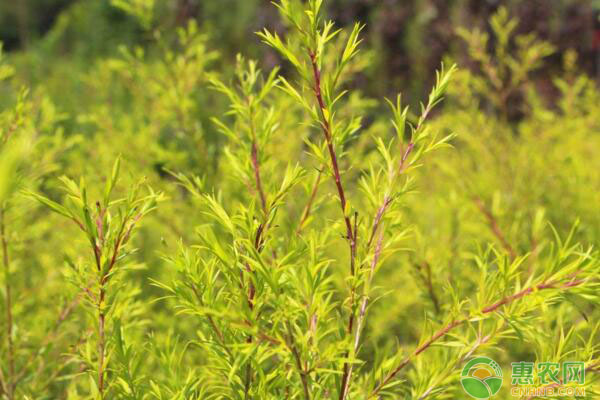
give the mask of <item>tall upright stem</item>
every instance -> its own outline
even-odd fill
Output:
[[[262,182],[260,172],[260,166],[257,141],[256,132],[254,122],[254,113],[249,102],[248,105],[250,107],[249,122],[251,137],[251,161],[254,174],[256,189],[258,193],[264,220],[258,227],[254,241],[254,247],[259,253],[262,249],[263,232],[269,227],[267,225],[268,213],[266,197],[262,186]],[[252,371],[251,364],[247,363],[246,370],[244,394],[244,399],[249,399],[250,393],[250,388],[252,380]],[[256,294],[256,289],[251,279],[249,279],[249,284],[247,302],[251,311],[254,307],[254,298]],[[253,335],[248,335],[245,343],[250,344],[253,342]],[[253,273],[250,266],[247,262],[245,266],[248,273]]]
[[[105,363],[106,347],[105,330],[106,314],[104,309],[105,305],[107,285],[111,271],[116,265],[121,248],[126,237],[128,237],[135,223],[141,218],[142,213],[130,218],[125,218],[122,223],[117,234],[107,270],[103,272],[102,265],[102,247],[97,244],[93,244],[93,249],[95,257],[97,270],[99,275],[99,294],[97,298],[98,322],[98,375],[97,380],[100,399],[105,399],[105,377],[106,367]],[[98,204],[98,215],[101,216],[106,210],[103,211]],[[127,229],[127,224],[131,221],[132,222]],[[104,240],[101,236],[100,240]]]
[[[296,363],[296,366],[300,375],[301,380],[303,387],[304,394],[305,400],[311,400],[310,393],[309,385],[307,377],[308,374],[306,370],[302,365],[301,358],[296,346],[295,345],[294,335],[291,327],[288,321],[287,325],[288,333],[290,340],[289,346]]]
[[[99,326],[98,331],[98,351],[99,355],[98,368],[98,388],[100,395],[100,399],[104,399],[104,391],[105,349],[105,314],[103,308],[104,307],[105,293],[104,283],[102,281],[105,279],[101,278],[100,286],[100,291],[98,305],[98,322]]]
[[[254,114],[251,106],[249,104],[250,110],[249,123],[250,127],[252,144],[251,142],[251,159],[254,172],[256,188],[260,197],[261,205],[265,220],[266,220],[267,216],[267,206],[266,197],[262,185],[261,177],[260,172],[260,165],[259,161],[257,141],[254,123]]]
[[[14,400],[15,382],[14,383],[15,371],[14,347],[13,338],[12,293],[10,274],[10,268],[5,227],[5,205],[0,208],[0,232],[3,256],[2,254],[5,276],[6,310],[6,323],[7,349],[8,375],[6,385],[7,396],[9,400]]]
[[[355,249],[354,234],[350,218],[347,214],[346,206],[347,202],[340,174],[337,160],[337,156],[335,152],[330,124],[326,114],[326,107],[323,99],[321,87],[321,73],[317,63],[315,52],[311,52],[310,57],[312,65],[314,81],[314,90],[321,116],[321,125],[323,133],[325,137],[332,167],[334,180],[338,193],[340,204],[342,210],[347,233],[347,238],[350,242],[352,249]],[[351,271],[354,275],[354,257],[351,258]]]
[[[349,242],[350,252],[350,273],[353,278],[355,275],[356,249],[356,219],[354,229],[348,213],[345,192],[343,187],[336,154],[333,142],[331,127],[330,123],[326,115],[326,108],[322,93],[321,84],[321,72],[317,63],[316,53],[312,50],[309,55],[311,60],[314,82],[314,92],[319,107],[321,118],[320,124],[325,137],[333,172],[334,181],[336,186],[346,228],[346,235]],[[346,362],[344,363],[339,400],[345,399],[350,376],[350,365]],[[353,285],[351,291],[351,309],[347,327],[348,334],[352,335],[354,329],[355,311],[354,303],[355,301],[355,290]],[[348,352],[346,352],[346,359],[348,356]]]

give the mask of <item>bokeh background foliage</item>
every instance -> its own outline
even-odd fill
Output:
[[[405,119],[415,127],[441,62],[458,65],[443,100],[429,115],[427,129],[453,146],[426,155],[398,190],[400,200],[385,222],[386,244],[373,281],[367,283],[370,301],[359,353],[349,356],[342,338],[349,309],[348,255],[336,189],[314,144],[321,144],[321,133],[310,112],[284,90],[268,86],[279,73],[295,86],[301,76],[292,63],[254,34],[266,27],[300,49],[301,36],[270,2],[259,0],[24,0],[0,2],[0,225],[3,257],[0,295],[0,397],[10,399],[97,398],[97,314],[85,293],[89,277],[81,272],[94,265],[88,236],[100,235],[97,227],[86,231],[36,201],[38,193],[62,205],[65,199],[60,176],[68,176],[94,207],[114,173],[115,160],[120,159],[120,177],[112,191],[114,198],[125,198],[139,181],[142,195],[158,199],[157,208],[136,224],[113,286],[108,334],[111,351],[106,363],[110,385],[105,398],[142,399],[277,398],[305,398],[304,382],[286,349],[269,350],[269,336],[253,348],[244,341],[261,335],[235,318],[261,319],[245,309],[216,312],[198,301],[220,298],[218,289],[196,300],[189,283],[207,284],[218,263],[204,252],[221,242],[225,252],[254,247],[234,235],[253,236],[254,222],[263,217],[253,174],[252,129],[256,120],[259,159],[267,197],[275,198],[266,255],[304,271],[307,277],[281,275],[332,307],[316,307],[331,324],[318,347],[325,363],[308,374],[314,398],[337,398],[344,365],[351,359],[355,370],[347,399],[370,399],[380,383],[406,359],[411,361],[379,395],[389,398],[464,398],[458,375],[463,362],[473,354],[488,354],[508,370],[512,361],[587,361],[587,398],[597,398],[598,333],[598,246],[600,242],[600,98],[597,79],[600,71],[599,2],[582,0],[530,1],[326,0],[321,14],[334,20],[346,40],[356,21],[363,23],[361,50],[339,79],[347,94],[336,106],[336,119],[344,126],[336,143],[346,190],[362,236],[370,232],[373,201],[385,185],[383,172],[366,184],[360,183],[386,161],[376,137],[388,144],[395,135],[385,98],[402,92],[402,103],[412,106]],[[265,326],[273,330],[287,318],[310,332],[311,320],[303,321],[301,296],[288,303],[264,289],[268,304],[259,304],[275,323]],[[229,364],[211,324],[230,328],[230,346],[239,356]],[[332,42],[320,61],[325,71],[332,69],[343,48],[342,40]],[[250,115],[244,112],[244,101],[266,87],[265,96]],[[309,336],[298,345],[307,360],[320,359]],[[489,308],[526,288],[539,289],[501,307]],[[113,216],[100,224],[104,228],[117,223],[121,203],[115,202]],[[414,358],[410,354],[441,331],[443,335]],[[247,365],[253,365],[255,386],[245,388]],[[235,220],[235,234],[229,233],[220,208]],[[507,381],[497,398],[510,398]],[[463,317],[470,323],[444,330]],[[235,292],[226,299],[235,304]]]

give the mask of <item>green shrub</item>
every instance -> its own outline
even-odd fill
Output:
[[[323,0],[276,2],[284,31],[262,30],[256,38],[277,52],[283,61],[279,67],[263,73],[260,63],[237,54],[235,65],[224,69],[206,33],[193,22],[172,32],[155,24],[151,4],[135,0],[111,2],[136,19],[151,39],[142,46],[121,46],[118,55],[101,56],[85,69],[59,61],[45,84],[27,91],[14,68],[0,59],[0,134],[0,250],[2,254],[0,337],[0,399],[385,399],[464,398],[460,370],[474,355],[492,356],[506,372],[498,398],[512,398],[506,370],[513,361],[560,362],[578,360],[586,363],[586,399],[598,395],[598,260],[600,187],[598,158],[600,101],[594,81],[577,73],[575,53],[566,53],[563,74],[553,81],[559,97],[552,103],[534,83],[534,74],[553,47],[532,36],[514,36],[518,23],[503,8],[490,20],[492,39],[480,31],[459,30],[473,60],[459,69],[450,61],[441,66],[429,95],[416,111],[404,105],[401,96],[380,102],[364,96],[355,84],[370,66],[372,53],[360,52],[362,24],[341,30],[324,18]],[[56,103],[67,105],[68,113],[58,110]]]

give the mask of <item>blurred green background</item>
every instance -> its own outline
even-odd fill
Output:
[[[568,48],[577,51],[582,71],[594,76],[599,74],[600,27],[598,17],[599,2],[592,0],[336,0],[327,2],[328,14],[338,25],[346,26],[356,21],[366,23],[366,42],[373,50],[366,77],[354,82],[369,95],[377,97],[393,94],[395,88],[402,87],[404,94],[414,102],[427,88],[443,56],[450,53],[460,60],[466,61],[465,46],[455,33],[456,27],[489,29],[486,22],[499,6],[507,6],[511,15],[521,20],[517,33],[533,32],[554,45],[557,50],[535,77],[552,94],[548,84],[549,76],[561,67],[561,56]],[[141,27],[139,21],[112,5],[108,0],[20,0],[0,2],[0,38],[8,52],[19,53],[25,60],[19,64],[19,73],[33,82],[46,78],[54,63],[68,60],[82,64],[81,68],[92,67],[95,58],[114,54],[120,44],[150,46],[152,42],[148,32],[154,29],[168,30],[176,26],[184,26],[189,19],[196,19],[201,31],[209,33],[212,47],[221,49],[223,64],[232,63],[236,53],[243,51],[246,55],[261,59],[264,65],[276,65],[279,59],[266,46],[262,46],[253,33],[265,26],[283,29],[274,8],[268,0],[163,0],[156,2],[154,17],[149,26]]]
[[[440,152],[415,173],[419,194],[407,197],[400,224],[414,228],[402,254],[384,263],[378,285],[406,295],[388,295],[372,310],[365,353],[394,348],[397,338],[411,348],[419,340],[426,316],[439,317],[419,282],[422,266],[429,265],[442,309],[454,299],[444,285],[451,284],[462,300],[475,297],[479,270],[472,255],[493,244],[498,251],[530,256],[526,269],[544,271],[554,239],[550,223],[564,239],[578,217],[581,221],[574,239],[584,245],[600,246],[600,159],[596,150],[600,147],[600,31],[599,0],[326,0],[327,15],[343,28],[359,21],[365,24],[363,49],[344,86],[352,91],[340,108],[340,118],[365,116],[344,160],[349,196],[361,207],[360,174],[376,156],[372,138],[391,136],[390,114],[381,98],[402,93],[403,102],[415,106],[426,97],[442,60],[455,62],[460,66],[442,106],[434,110],[432,130],[457,134],[451,150]],[[196,227],[206,222],[197,204],[164,169],[202,177],[205,192],[222,193],[227,208],[248,202],[248,189],[239,183],[224,153],[227,146],[234,147],[211,120],[229,110],[226,98],[208,87],[211,73],[228,83],[233,80],[237,52],[256,60],[264,72],[281,65],[282,75],[294,78],[293,70],[253,34],[264,27],[286,34],[288,29],[269,0],[0,0],[0,37],[5,53],[0,62],[0,132],[16,130],[15,136],[35,143],[28,152],[18,149],[21,185],[59,201],[58,175],[85,176],[90,186],[100,189],[117,155],[123,156],[124,177],[118,189],[121,193],[144,175],[151,186],[169,197],[145,222],[136,237],[135,267],[125,272],[131,285],[139,290],[131,299],[131,335],[160,349],[170,346],[172,337],[193,338],[202,321],[175,315],[173,302],[156,300],[165,294],[150,281],[170,282],[176,271],[162,256],[177,254],[180,239],[186,244],[197,243]],[[79,293],[75,287],[65,283],[65,255],[85,263],[81,250],[85,244],[74,226],[17,193],[11,200],[6,214],[15,298],[15,324],[19,329],[17,366],[28,373],[18,392],[47,399],[78,398],[73,393],[86,391],[80,377],[56,380],[57,374],[69,377],[80,372],[79,364],[60,355],[76,351],[90,318],[78,307],[60,328],[60,335],[49,345],[44,340],[62,309]],[[271,182],[279,182],[285,164],[296,160],[312,175],[316,168],[302,140],[315,134],[304,112],[279,90],[271,101],[281,125],[264,151]],[[576,306],[560,303],[551,318],[540,313],[530,327],[537,344],[505,340],[503,362],[532,358],[544,344],[552,343],[558,321],[577,319],[579,307],[593,321],[599,310],[582,301]],[[498,57],[498,36],[489,19],[503,5],[518,22],[511,38],[531,33],[553,47],[519,46],[519,39],[511,39],[504,57]],[[194,348],[186,354],[189,363],[166,369],[159,356],[147,357],[144,374],[175,388],[190,366],[201,367],[207,360]],[[323,218],[310,222],[316,233],[339,215],[330,181],[320,192]],[[464,38],[477,29],[490,35],[481,52],[490,55],[489,66],[474,57],[480,35]],[[313,175],[288,210],[290,218],[301,214]],[[507,72],[500,83],[506,97],[500,96],[484,67]],[[590,328],[581,317],[572,323],[578,334],[588,337]],[[325,255],[339,258],[343,242],[337,239]],[[441,366],[444,353],[440,350],[422,361],[424,366],[438,355]],[[44,355],[30,365],[26,363],[30,353]],[[336,283],[343,289],[343,274],[337,272]],[[2,80],[5,65],[10,79]]]

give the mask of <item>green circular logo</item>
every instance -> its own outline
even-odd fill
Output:
[[[461,383],[466,393],[476,399],[488,399],[498,393],[502,385],[503,378],[502,371],[498,363],[487,357],[476,357],[468,362],[463,368],[461,376]]]

